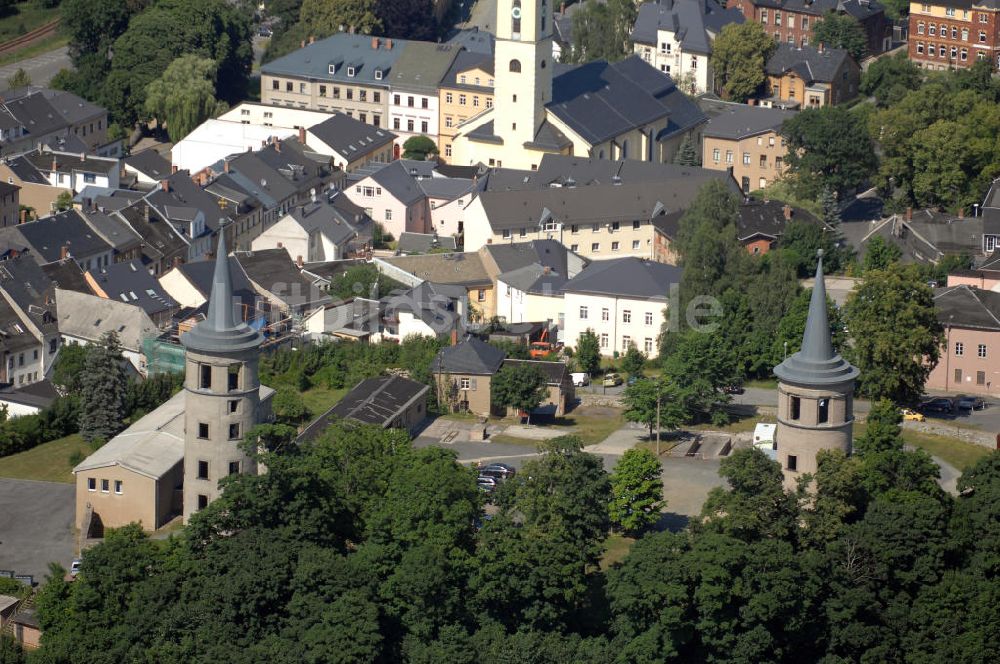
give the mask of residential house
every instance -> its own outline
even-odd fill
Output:
[[[0,406],[6,407],[6,413],[8,418],[37,414],[51,406],[60,395],[51,382],[47,378],[36,382],[15,388],[13,382],[7,387],[0,387]]]
[[[996,354],[1000,352],[1000,293],[964,284],[936,289],[934,299],[938,319],[944,328],[944,341],[939,360],[929,375],[925,387],[930,390],[942,390],[993,396],[1000,396],[1000,365],[996,360]]]
[[[293,262],[286,248],[248,251],[238,251],[233,254],[255,290],[267,303],[272,313],[272,320],[282,324],[272,323],[276,331],[281,331],[290,326],[292,319],[303,316],[330,302],[330,297],[314,285],[313,281],[302,274],[302,265]]]
[[[308,146],[313,152],[330,157],[334,167],[349,173],[370,162],[381,163],[389,163],[394,157],[394,142],[397,136],[393,132],[371,125],[342,113],[334,113],[325,120],[302,130],[300,141]]]
[[[529,366],[542,372],[546,379],[547,391],[546,399],[537,407],[531,411],[531,415],[545,415],[553,417],[560,417],[564,415],[572,408],[575,395],[575,391],[569,369],[565,362],[557,361],[523,360],[506,358],[502,367]]]
[[[45,369],[43,360],[46,350],[40,339],[33,334],[28,324],[22,320],[13,306],[5,299],[0,299],[0,374],[0,384],[9,385],[11,389],[25,387],[45,378]],[[23,414],[19,408],[12,407],[7,410],[9,415]],[[53,364],[49,361],[48,368]]]
[[[95,269],[111,264],[113,255],[113,248],[97,233],[91,227],[76,209],[70,210],[29,222],[0,230],[0,236],[13,237],[30,247],[32,256],[41,265],[62,260],[71,257],[85,270]]]
[[[56,206],[56,202],[62,194],[71,196],[73,192],[68,185],[52,186],[49,181],[24,155],[4,157],[0,162],[0,182],[4,182],[8,185],[19,187],[19,205],[23,205],[31,211],[33,216],[48,215]]]
[[[197,127],[171,147],[171,161],[174,168],[196,173],[230,156],[257,149],[271,140],[283,140],[297,135],[297,128],[267,125],[251,124],[219,119],[210,118]]]
[[[492,377],[505,361],[505,352],[476,338],[472,337],[460,343],[441,349],[432,366],[435,377],[439,403],[449,404],[455,411],[472,413],[484,416],[490,416],[494,411],[491,401],[491,392],[490,385]]]
[[[989,291],[1000,292],[1000,251],[994,250],[986,259],[973,270],[958,270],[948,273],[946,286],[966,285]]]
[[[189,259],[190,255],[190,246],[188,241],[180,235],[172,224],[146,200],[142,200],[114,212],[114,216],[122,220],[142,241],[139,250],[142,264],[152,270],[152,274],[159,275],[179,263]],[[135,260],[134,256],[129,260]]]
[[[92,186],[116,189],[119,185],[120,168],[118,159],[103,157],[89,156],[85,153],[72,153],[41,151],[24,153],[23,158],[38,171],[51,187],[65,188],[75,193],[82,191],[86,186]]]
[[[785,139],[780,135],[782,124],[795,114],[791,111],[735,104],[725,104],[721,113],[711,115],[704,132],[704,141],[702,151],[702,163],[705,168],[730,171],[744,194],[749,194],[752,190],[763,189],[769,184],[780,178],[784,171],[784,160],[787,155]]]
[[[975,259],[983,260],[992,254],[1000,244],[1000,216],[989,214],[985,208],[980,216],[966,217],[963,210],[954,215],[928,209],[915,211],[908,209],[903,215],[896,215],[880,224],[870,235],[879,234],[886,240],[899,246],[903,252],[903,258],[910,261],[936,263],[942,258],[949,255],[967,255]]]
[[[22,153],[61,138],[71,138],[82,143],[86,152],[115,157],[120,156],[121,141],[107,141],[108,111],[74,94],[64,91],[28,86],[23,88],[5,91],[4,98],[0,103],[0,152],[6,155]]]
[[[382,337],[400,341],[412,336],[448,337],[464,333],[470,312],[467,287],[460,284],[442,284],[424,281],[406,290],[397,290],[380,300],[383,324]]]
[[[254,239],[251,246],[254,251],[265,249],[285,248],[289,254],[309,263],[344,259],[350,251],[351,243],[357,238],[357,232],[338,208],[325,201],[313,201],[293,208],[285,216]]]
[[[60,338],[56,315],[55,287],[49,276],[30,254],[12,258],[0,262],[0,294],[16,316],[16,320],[9,314],[0,317],[4,322],[6,348],[2,348],[4,355],[7,382],[19,386],[43,379],[51,369],[58,356]]]
[[[427,395],[431,387],[427,385],[396,374],[365,379],[353,388],[334,406],[307,426],[296,440],[302,442],[314,439],[337,420],[350,420],[358,423],[388,428],[404,429],[413,436],[427,416],[426,405]]]
[[[929,0],[925,2],[911,2],[909,9],[909,29],[908,56],[918,67],[941,70],[971,67],[977,61],[988,60],[995,71],[1000,65],[1000,5],[990,0],[959,1],[953,0]]]
[[[177,265],[159,277],[159,286],[182,307],[192,310],[196,313],[207,311],[207,305],[213,284],[214,260],[201,260]],[[268,322],[268,307],[259,298],[255,289],[237,259],[231,255],[228,260],[233,296],[239,312],[239,319],[258,329]]]
[[[58,329],[64,343],[87,345],[99,342],[105,333],[113,332],[117,335],[122,348],[122,356],[129,361],[140,375],[146,376],[146,358],[143,352],[143,339],[158,335],[159,331],[155,323],[141,306],[119,300],[62,289],[55,289],[55,302],[58,313]]]
[[[143,239],[123,218],[107,208],[95,207],[90,210],[85,207],[80,210],[81,216],[100,238],[112,247],[112,262],[126,262],[136,260],[141,260]]]
[[[147,188],[158,186],[161,181],[169,178],[172,173],[171,162],[166,159],[155,149],[150,148],[128,156],[122,160],[122,168],[125,176],[133,177],[137,186]]]
[[[450,285],[461,286],[465,290],[470,307],[469,313],[475,318],[485,321],[496,315],[496,303],[494,282],[487,270],[483,257],[479,253],[465,252],[386,257],[375,257],[374,263],[381,273],[398,282],[410,287],[416,286],[425,281],[431,282],[437,285]]]
[[[303,317],[302,326],[304,333],[304,338],[314,341],[332,338],[341,340],[367,342],[374,338],[381,339],[382,317],[386,304],[374,299],[355,297],[342,302],[338,301],[328,303]]]
[[[678,267],[633,257],[626,257],[609,260],[595,261],[563,285],[565,316],[565,343],[574,347],[583,332],[591,328],[598,337],[602,355],[609,356],[626,351],[632,343],[650,357],[657,357],[659,349],[658,339],[667,315],[683,315],[683,312],[666,311],[680,282],[682,270]]]
[[[439,109],[437,145],[440,157],[448,163],[452,158],[452,142],[458,131],[459,125],[493,106],[494,76],[494,57],[492,51],[486,53],[467,51],[460,51],[441,82],[438,93],[438,105]]]
[[[769,104],[790,107],[815,108],[847,102],[857,96],[860,83],[860,68],[845,49],[826,48],[822,43],[815,46],[794,46],[780,43],[767,62]]]
[[[817,23],[826,15],[832,12],[853,18],[859,23],[867,38],[867,50],[869,55],[877,55],[889,50],[892,45],[892,26],[885,14],[884,6],[875,0],[728,0],[728,7],[739,9],[748,20],[761,23],[768,34],[773,34],[775,41],[781,44],[804,46],[815,43],[813,31]]]
[[[0,181],[0,227],[4,227],[21,223],[25,221],[20,212],[20,198],[19,193],[21,188],[17,185]]]
[[[13,615],[9,622],[9,629],[16,643],[25,650],[34,650],[40,647],[42,631],[36,610],[32,608],[22,608]]]
[[[389,113],[392,131],[397,134],[397,143],[400,147],[411,137],[422,135],[436,141],[439,134],[439,87],[460,51],[459,47],[445,43],[410,41],[402,45],[402,53],[388,77],[390,82]]]
[[[422,175],[430,178],[433,164],[426,162],[414,162],[410,160],[398,160],[381,167],[345,188],[344,194],[351,202],[364,209],[374,222],[381,224],[386,232],[397,238],[404,232],[426,233],[431,231],[427,197],[416,179]]]
[[[294,52],[261,66],[261,100],[263,104],[324,111],[338,111],[359,119],[364,115],[365,121],[376,127],[388,127],[390,76],[407,45],[407,41],[340,32],[324,39],[313,41]]]
[[[668,74],[688,93],[701,93],[714,91],[715,77],[711,67],[712,42],[726,24],[741,23],[745,20],[740,10],[726,8],[716,0],[657,0],[640,4],[631,37],[635,53],[660,71]]]
[[[180,306],[161,286],[157,279],[143,266],[134,261],[116,263],[89,271],[84,275],[92,292],[103,298],[119,301],[142,308],[158,328],[168,325]]]

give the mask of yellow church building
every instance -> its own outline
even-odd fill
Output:
[[[574,155],[610,160],[631,159],[664,163],[672,160],[686,135],[690,135],[700,153],[701,132],[707,119],[694,101],[677,88],[672,79],[635,55],[615,64],[600,60],[579,65],[558,64],[552,59],[552,4],[550,0],[498,0],[494,76],[495,85],[492,105],[459,125],[450,147],[450,163],[458,165],[483,165],[521,169],[536,169],[544,153]]]

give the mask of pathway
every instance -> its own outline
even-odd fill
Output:
[[[51,80],[60,70],[71,68],[72,64],[68,54],[68,47],[64,46],[37,56],[19,61],[0,67],[0,91],[9,89],[8,79],[13,76],[18,69],[24,69],[34,86],[47,86]]]

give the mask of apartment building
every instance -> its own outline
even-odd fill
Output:
[[[800,46],[780,44],[768,61],[766,67],[770,97],[765,103],[788,108],[815,108],[847,102],[857,96],[860,84],[860,68],[845,49],[826,48],[823,44]]]
[[[980,60],[989,60],[995,70],[1000,66],[1000,3],[995,0],[931,0],[927,2],[910,2],[908,57],[922,68],[942,70],[968,67]]]
[[[773,34],[775,40],[780,43],[802,46],[814,43],[813,31],[817,22],[830,12],[849,16],[858,21],[866,35],[868,55],[877,55],[892,48],[892,24],[886,17],[883,6],[875,0],[729,0],[728,7],[739,9],[747,19],[761,23],[768,34]]]
[[[388,127],[390,75],[402,55],[407,43],[402,40],[386,39],[357,34],[339,33],[321,40],[311,42],[298,50],[262,66],[261,71],[261,102],[265,104],[323,111],[338,111],[377,127]]]
[[[441,158],[448,163],[452,156],[452,142],[458,131],[458,126],[467,120],[493,107],[494,73],[494,60],[492,54],[461,51],[440,84],[438,104],[439,111],[438,130],[438,146]]]
[[[732,104],[726,110],[710,119],[704,133],[702,163],[704,168],[726,171],[732,169],[732,173],[744,194],[749,194],[751,190],[762,189],[780,177],[784,170],[784,160],[787,154],[785,141],[780,134],[781,127],[785,120],[793,116],[795,112],[770,108]]]
[[[421,135],[427,136],[436,141],[439,133],[439,86],[454,62],[460,50],[455,45],[413,41],[406,43],[399,61],[390,76],[391,88],[389,111],[392,131],[397,135],[397,142],[400,146],[409,138]]]

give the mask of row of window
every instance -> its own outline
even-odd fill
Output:
[[[459,83],[463,85],[468,84],[468,78],[464,73],[458,76]],[[477,86],[481,86],[481,79],[479,76],[475,76],[472,84]],[[488,78],[488,87],[494,87],[495,83],[494,78]]]
[[[468,95],[459,93],[457,96],[459,106],[467,106],[471,98],[471,106],[479,108],[480,104],[480,95]],[[493,98],[489,96],[484,96],[484,106],[488,109],[493,107]],[[455,96],[450,92],[445,92],[445,103],[450,104],[454,103]]]
[[[234,391],[239,389],[243,363],[231,363],[227,368],[226,374],[227,378],[226,385],[227,391]],[[213,365],[209,364],[199,364],[199,389],[208,390],[212,389],[213,381],[212,377],[213,371]]]
[[[954,352],[956,356],[964,356],[965,348],[965,344],[962,342],[956,342],[954,345]],[[987,358],[987,348],[986,344],[978,344],[977,351],[977,358]]]
[[[581,305],[579,308],[579,318],[582,320],[587,320],[589,316],[589,307]],[[622,323],[631,323],[632,319],[632,311],[628,309],[622,310]],[[645,325],[654,325],[655,316],[653,312],[645,312],[644,317],[644,321]],[[601,308],[601,321],[607,321],[610,319],[610,310],[607,308]]]
[[[197,479],[202,480],[210,480],[210,472],[209,462],[205,460],[199,460],[197,468],[198,470]],[[228,474],[232,475],[240,473],[240,461],[230,461],[228,464]]]
[[[766,155],[759,155],[758,162],[759,169],[768,169],[768,160]],[[712,158],[714,163],[718,164],[720,161],[721,152],[719,148],[713,149]],[[777,156],[774,161],[774,168],[779,171],[783,168],[783,157]],[[745,166],[751,166],[751,154],[748,152],[744,152],[742,161]],[[726,164],[733,164],[733,150],[726,150]]]
[[[643,340],[643,352],[648,354],[653,352],[654,348],[654,339],[648,337]],[[599,335],[600,343],[600,347],[603,349],[609,349],[609,336],[606,332]],[[632,342],[632,338],[627,335],[623,335],[622,338],[621,349],[623,352],[627,351]]]
[[[822,398],[817,401],[817,424],[827,423],[829,419],[829,399]],[[793,421],[799,420],[801,416],[801,401],[800,397],[794,396],[790,396],[789,411],[789,419]]]
[[[110,493],[110,479],[100,479],[101,493]],[[114,480],[114,493],[118,495],[123,495],[123,480]],[[88,478],[88,491],[93,492],[97,491],[97,478]]]
[[[950,33],[951,40],[958,40],[960,35],[961,41],[969,42],[969,28],[961,28],[960,32],[956,26],[948,26],[942,23],[939,28],[935,23],[931,23],[926,26],[926,33],[930,36],[939,36],[942,38],[948,38]],[[987,43],[987,32],[981,29],[978,34],[978,39],[979,43]],[[925,23],[919,22],[917,26],[917,35],[925,35]]]
[[[621,243],[618,241],[613,241],[611,244],[611,251],[614,252],[620,251],[621,247]],[[641,240],[633,240],[631,244],[632,250],[636,251],[641,248]],[[596,242],[591,243],[591,252],[600,252],[600,243]],[[570,245],[571,251],[578,252],[579,250],[579,244],[575,243]]]
[[[773,23],[776,26],[781,26],[783,17],[781,10],[774,10]],[[761,24],[767,25],[769,21],[769,13],[767,9],[760,9]],[[801,30],[808,31],[810,27],[809,17],[803,16],[801,19]],[[795,28],[795,15],[790,13],[787,17],[787,28]]]
[[[206,440],[210,438],[210,427],[208,423],[198,423],[198,438]],[[240,440],[240,427],[239,423],[231,423],[228,425],[229,429],[229,440]],[[235,400],[229,402],[229,413],[235,413],[239,402]]]
[[[409,94],[406,99],[406,106],[411,108],[415,107],[415,97]],[[393,104],[397,106],[402,105],[402,96],[399,94],[393,94]],[[421,97],[421,108],[425,109],[429,109],[429,98],[425,97]]]
[[[406,131],[411,132],[415,132],[415,123],[413,119],[408,119],[406,124],[407,128]],[[422,134],[427,134],[429,130],[429,125],[428,121],[421,121],[420,125]],[[393,130],[401,130],[401,119],[396,116],[393,120]]]
[[[945,7],[945,13],[947,17],[957,17],[957,10],[953,7]],[[985,24],[989,22],[988,14],[984,13],[979,13],[979,22]],[[930,4],[921,4],[921,13],[931,13],[932,9]],[[969,10],[965,9],[961,10],[963,19],[969,19]]]
[[[976,385],[981,386],[986,385],[986,371],[976,371]],[[954,370],[954,383],[961,383],[963,379],[963,370],[958,368]]]
[[[964,62],[968,61],[968,49],[951,46],[950,49],[944,45],[938,45],[936,50],[934,44],[927,44],[926,49],[926,55],[929,57],[935,57],[936,53],[941,57]],[[916,42],[916,52],[919,54],[925,54],[925,46],[923,42]]]

